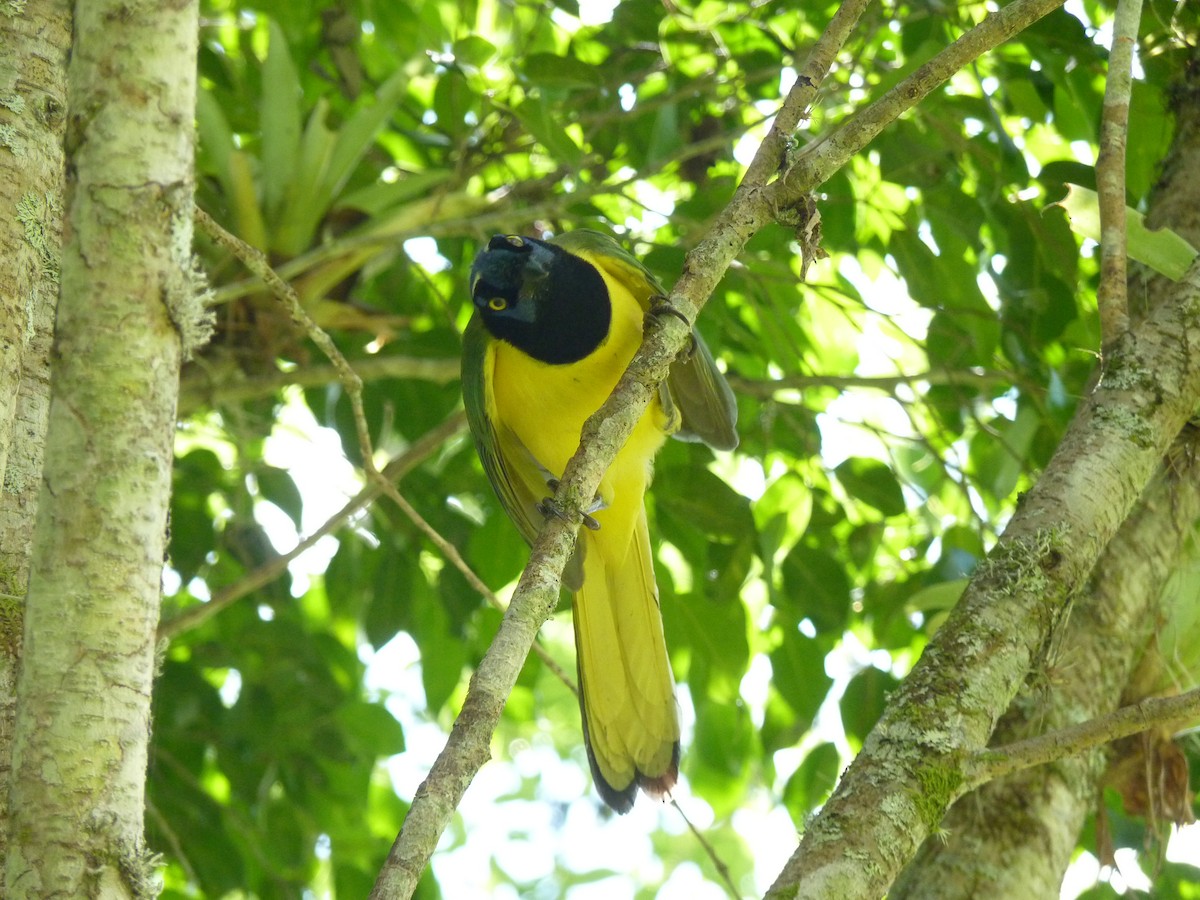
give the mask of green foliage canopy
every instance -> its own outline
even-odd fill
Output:
[[[758,893],[772,877],[739,810],[786,810],[790,818],[757,817],[786,846],[832,784],[1060,438],[1096,363],[1095,264],[1050,205],[1068,181],[1091,186],[1105,65],[1103,6],[1087,0],[1049,17],[957,75],[819,189],[820,258],[782,226],[756,236],[698,323],[739,393],[742,444],[733,456],[673,442],[660,454],[650,506],[667,638],[687,711],[682,807],[700,823],[741,890]],[[266,253],[363,376],[366,417],[380,458],[412,454],[400,492],[493,590],[512,583],[527,553],[492,496],[460,424],[456,360],[467,313],[464,272],[487,236],[588,226],[616,231],[668,285],[731,192],[797,68],[837,4],[714,3],[597,5],[573,3],[265,2],[203,5],[197,202],[231,231]],[[415,524],[387,499],[344,517],[314,555],[210,616],[200,613],[285,553],[288,533],[311,534],[326,517],[316,512],[354,479],[302,475],[296,455],[278,449],[297,429],[313,444],[328,427],[351,462],[361,462],[347,398],[325,363],[261,287],[216,246],[204,248],[221,315],[219,338],[185,375],[165,621],[192,615],[171,640],[159,682],[149,798],[151,843],[168,854],[168,896],[365,896],[400,824],[431,744],[452,720],[500,615]],[[572,694],[541,659],[528,661],[495,744],[490,845],[467,813],[443,846],[448,857],[479,840],[492,847],[492,884],[547,897],[612,875],[605,862],[558,849],[532,869],[519,848],[597,804],[584,777],[538,777],[541,772],[586,772]],[[792,153],[853,114],[983,17],[986,5],[913,2],[870,8],[824,86]],[[1135,83],[1129,135],[1129,204],[1143,207],[1170,139],[1164,90],[1180,56],[1168,35],[1169,3],[1148,4],[1144,76]],[[713,866],[668,809],[650,839],[661,866],[635,873],[641,896]],[[557,621],[545,631],[547,654],[572,671],[570,633]],[[455,882],[428,876],[422,890],[455,896]],[[548,821],[525,814],[532,801],[550,810]]]

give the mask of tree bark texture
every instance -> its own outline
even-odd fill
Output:
[[[1181,434],[1158,475],[1097,564],[1087,589],[1075,599],[1063,638],[999,724],[992,743],[1002,744],[1100,716],[1116,708],[1154,627],[1161,622],[1163,589],[1173,570],[1188,559],[1200,506],[1200,472],[1195,464],[1197,433],[1190,426]],[[984,894],[996,899],[1056,898],[1084,821],[1096,804],[1098,781],[1105,772],[1107,756],[1099,749],[1085,756],[1031,769],[989,784],[956,802],[941,827],[941,838],[929,838],[889,895],[910,900],[964,900]],[[1200,185],[1187,163],[1200,153],[1200,78],[1189,65],[1173,93],[1178,127],[1148,214],[1158,227],[1171,226],[1195,245],[1200,245]],[[1171,300],[1175,286],[1167,279],[1134,273],[1129,287],[1135,315]]]
[[[798,849],[769,893],[771,897],[876,898],[885,892],[964,789],[962,759],[986,746],[994,727],[1031,670],[1042,658],[1072,598],[1084,585],[1098,559],[1160,467],[1162,459],[1200,402],[1200,362],[1189,349],[1200,342],[1200,273],[1195,266],[1143,323],[1117,341],[1096,389],[1084,400],[1056,453],[1033,489],[1027,493],[1003,536],[890,704],[828,803],[810,825]]]
[[[8,794],[24,599],[28,583],[31,541],[41,479],[50,394],[49,358],[60,263],[64,125],[67,99],[66,71],[71,31],[71,12],[68,0],[31,0],[21,11],[0,5],[0,162],[0,314],[0,612],[0,860],[6,856],[8,843]]]
[[[12,826],[4,895],[9,898],[145,897],[156,893],[154,865],[143,845],[144,786],[181,347],[175,321],[191,295],[192,168],[198,13],[193,0],[160,3],[147,0],[83,0],[75,7],[74,40],[68,72],[66,221],[46,457],[34,538],[18,693],[10,805]]]
[[[1102,716],[1118,707],[1126,684],[1159,618],[1161,592],[1172,570],[1194,541],[1194,523],[1200,512],[1200,474],[1195,461],[1196,435],[1189,428],[1177,445],[1176,461],[1164,468],[1098,562],[1088,587],[1074,602],[1063,638],[1051,649],[1043,669],[1031,679],[999,725],[991,742],[1000,745]],[[1003,900],[1053,900],[1059,896],[1063,875],[1073,855],[1081,827],[1097,800],[1099,779],[1105,772],[1106,754],[1099,748],[1090,753],[1026,770],[991,783],[957,801],[934,836],[928,839],[888,894],[903,900],[967,900],[981,896]]]

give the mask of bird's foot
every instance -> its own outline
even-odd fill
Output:
[[[659,318],[663,316],[671,316],[683,322],[689,329],[690,346],[687,352],[687,358],[689,359],[696,353],[696,337],[692,330],[692,323],[683,312],[671,303],[668,297],[660,294],[651,296],[648,316]]]
[[[542,515],[548,517],[552,516],[568,521],[570,517],[567,511],[550,495],[542,499],[537,508]],[[600,524],[591,514],[607,507],[607,505],[598,494],[586,510],[581,511],[582,524],[590,530],[597,531],[601,528]],[[550,478],[546,480],[548,488],[553,492],[557,491],[559,484],[558,479]]]

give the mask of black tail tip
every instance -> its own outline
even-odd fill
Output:
[[[604,802],[617,813],[622,815],[631,811],[639,788],[651,797],[662,800],[667,796],[678,780],[678,768],[680,757],[680,743],[675,743],[670,764],[665,771],[656,776],[650,776],[636,770],[633,780],[622,788],[617,788],[605,779],[600,770],[589,742],[587,746],[590,767],[596,788]]]

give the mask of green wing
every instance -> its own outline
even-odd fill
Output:
[[[491,339],[477,314],[472,316],[464,335],[461,375],[464,404],[470,430],[479,458],[503,508],[526,542],[532,545],[544,520],[537,506],[550,493],[546,480],[552,477],[512,432],[502,426],[498,429],[488,414],[489,407],[486,362],[488,344]],[[564,571],[563,584],[570,590],[578,590],[582,582],[583,551],[581,543]]]
[[[725,378],[717,368],[713,357],[699,333],[693,328],[694,350],[690,357],[680,359],[673,364],[666,382],[665,407],[677,407],[682,417],[682,426],[673,436],[683,441],[701,441],[718,450],[731,450],[737,446],[738,438],[736,429],[737,411],[736,400]],[[667,295],[662,285],[644,265],[620,246],[613,238],[596,231],[579,229],[556,236],[551,241],[569,252],[586,254],[603,266],[611,277],[622,283],[648,312],[652,297]]]

